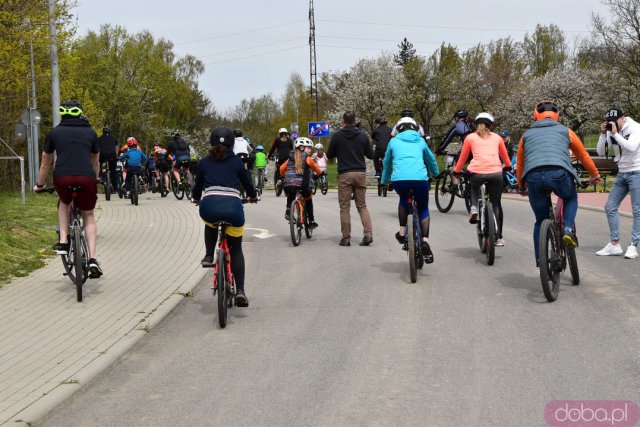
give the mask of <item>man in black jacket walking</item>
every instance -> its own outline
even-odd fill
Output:
[[[351,229],[350,218],[350,209],[351,197],[355,194],[355,203],[364,228],[361,246],[367,246],[373,242],[371,217],[367,208],[365,199],[366,189],[366,170],[365,157],[373,159],[373,150],[365,133],[356,127],[356,117],[354,112],[348,111],[343,114],[343,127],[332,135],[326,155],[329,159],[337,158],[338,164],[338,197],[340,208],[340,217],[342,237],[340,246],[350,246]]]

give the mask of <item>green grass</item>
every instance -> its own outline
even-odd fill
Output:
[[[11,278],[24,276],[46,264],[46,258],[54,254],[51,249],[57,238],[55,227],[57,223],[57,197],[46,194],[44,195],[27,194],[25,207],[21,205],[20,193],[0,192],[0,244],[0,286],[9,282]]]

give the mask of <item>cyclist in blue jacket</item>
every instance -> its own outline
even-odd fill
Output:
[[[131,181],[133,174],[141,175],[142,171],[142,165],[146,164],[147,158],[145,154],[138,148],[138,141],[133,137],[129,137],[127,140],[127,144],[128,148],[120,157],[121,160],[127,160],[127,173],[125,183],[126,196],[130,197]]]
[[[433,263],[433,255],[428,240],[429,234],[430,216],[428,206],[428,201],[430,186],[429,177],[435,177],[440,173],[435,157],[419,133],[419,125],[410,117],[403,117],[398,123],[396,127],[399,133],[388,144],[383,163],[381,183],[386,184],[392,181],[394,190],[399,194],[398,218],[400,227],[395,236],[399,243],[404,243],[409,206],[407,201],[409,190],[413,190],[414,196],[417,206],[423,240],[421,244],[423,255],[426,263]]]

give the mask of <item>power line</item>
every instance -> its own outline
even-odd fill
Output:
[[[397,24],[378,22],[369,22],[355,21],[339,20],[319,19],[318,21],[324,22],[352,24],[365,25],[386,26],[406,28],[408,27],[413,28],[438,29],[447,30],[463,30],[486,31],[520,32],[525,33],[536,30],[501,28],[459,27],[444,26],[422,25]],[[589,33],[592,31],[584,30],[562,30],[563,32],[572,33]]]
[[[282,23],[276,25],[254,29],[242,31],[240,32],[230,33],[199,39],[185,42],[175,43],[175,46],[195,43],[222,38],[245,34],[255,32],[276,28],[282,28]],[[299,21],[288,22],[287,26],[298,23],[302,22],[306,22],[306,20],[297,20]]]
[[[306,44],[301,45],[285,48],[274,50],[257,54],[234,58],[222,61],[218,61],[204,64],[205,66],[208,65],[222,64],[239,60],[261,56],[268,55],[274,53],[291,50],[309,46]]]
[[[209,54],[203,55],[198,55],[198,58],[201,58],[232,53],[249,50],[266,47],[289,42],[303,40],[307,39],[304,37],[299,37],[291,39],[280,41],[272,43],[260,45],[238,49],[227,51]]]
[[[399,40],[384,39],[380,39],[362,38],[357,37],[335,36],[319,36],[317,37],[324,38],[342,39],[353,40],[369,41],[382,42],[390,42],[397,43]],[[443,43],[442,41],[436,42],[429,42],[413,41],[412,39],[411,44],[426,44],[439,45]],[[456,43],[461,46],[467,45],[471,46],[476,44],[466,43]]]

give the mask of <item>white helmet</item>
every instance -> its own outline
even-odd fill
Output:
[[[489,126],[492,126],[494,123],[494,118],[490,113],[484,112],[482,112],[477,115],[475,119],[476,123],[484,123]]]
[[[323,149],[323,145],[320,143],[318,143],[313,147],[317,150]]]
[[[287,134],[289,133],[287,129],[285,128],[280,128],[278,132],[278,134],[286,133]]]
[[[402,117],[396,124],[396,130],[400,133],[407,130],[412,130],[416,131],[419,130],[419,127],[413,118],[409,117]]]
[[[298,139],[297,137],[295,144],[295,148],[305,147],[313,147],[313,142],[311,139],[304,137],[299,137]]]

